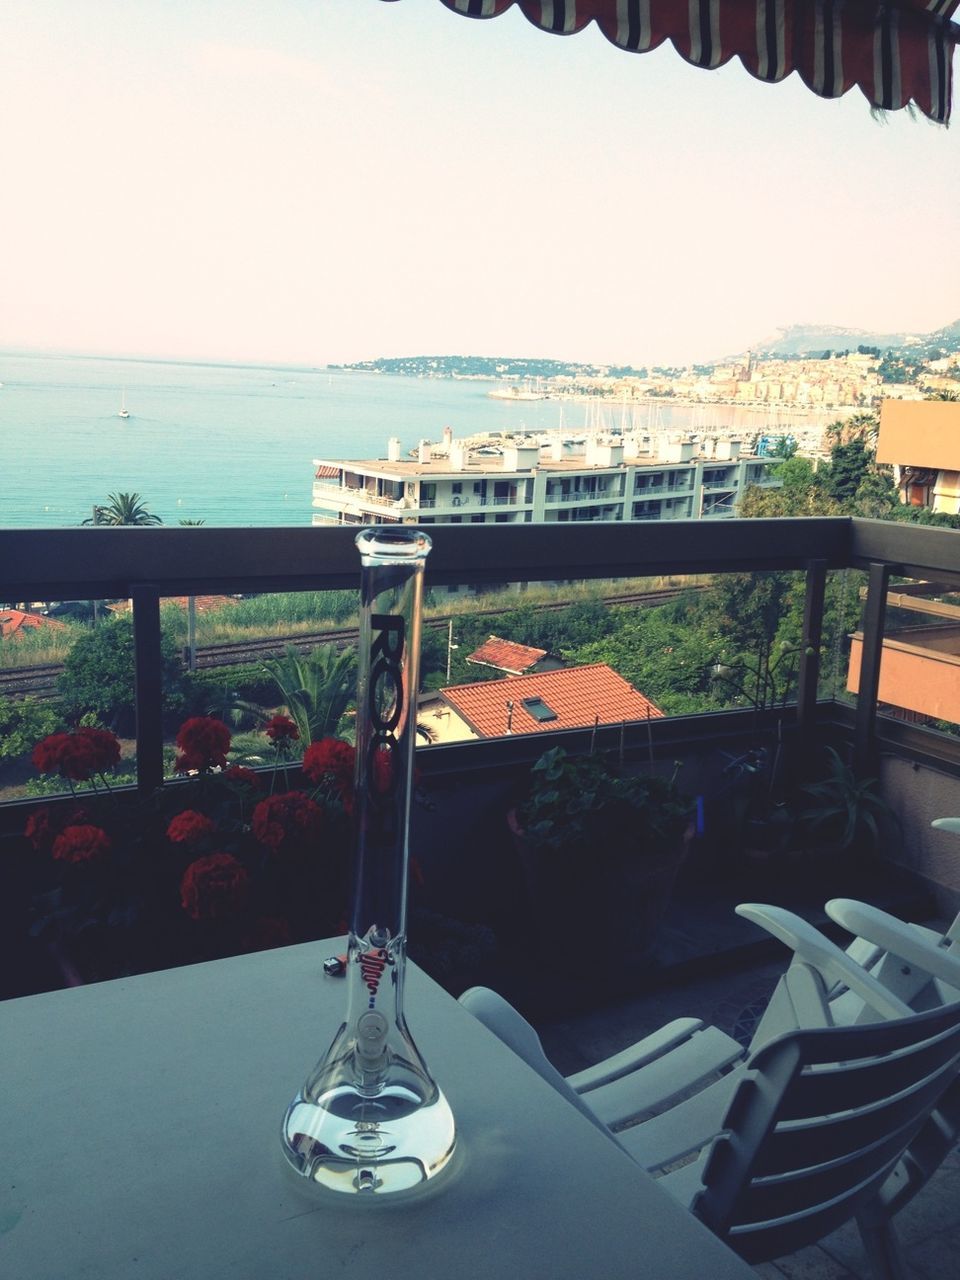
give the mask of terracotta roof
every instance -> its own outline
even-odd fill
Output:
[[[521,674],[547,655],[547,650],[522,645],[491,635],[487,641],[465,659],[466,661],[499,669],[515,675]]]
[[[45,616],[14,609],[0,610],[0,636],[5,639],[19,636],[30,630],[35,630],[47,628],[66,630],[65,624],[57,620]]]
[[[218,595],[199,595],[194,597],[196,614],[213,613],[224,607],[235,605],[237,601],[232,596]],[[163,597],[160,605],[173,604],[185,609],[188,607],[188,597],[183,595],[178,597]],[[115,613],[129,612],[131,608],[131,601],[127,600],[106,606]]]
[[[460,716],[482,737],[500,737],[507,733],[508,700],[513,703],[512,733],[523,734],[594,726],[597,716],[601,725],[663,717],[664,712],[604,663],[545,672],[447,688],[440,692]],[[524,706],[524,699],[539,699],[556,718],[539,719]]]

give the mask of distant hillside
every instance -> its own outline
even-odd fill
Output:
[[[402,357],[385,357],[338,366],[348,370],[423,377],[466,377],[500,379],[548,378],[562,376],[576,377],[607,376],[625,376],[641,372],[626,366],[601,366],[592,364],[567,362],[544,358],[488,357],[472,355],[425,355]]]
[[[860,346],[877,348],[881,350],[907,350],[915,354],[935,348],[941,348],[951,351],[960,349],[960,319],[947,326],[931,333],[882,333],[846,327],[826,325],[791,325],[780,329],[776,335],[752,346],[753,354],[759,356],[820,356],[826,351],[854,351]]]

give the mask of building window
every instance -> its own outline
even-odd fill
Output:
[[[454,495],[458,495],[462,494],[462,482],[453,482],[451,488],[452,486],[452,492]]]

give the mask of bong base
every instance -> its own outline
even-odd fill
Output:
[[[288,1108],[283,1125],[283,1152],[289,1164],[305,1181],[328,1190],[370,1198],[411,1190],[434,1179],[448,1166],[456,1143],[453,1116],[443,1094],[437,1089],[426,1102],[407,1087],[387,1085],[368,1097],[352,1086],[342,1086],[326,1093],[313,1103],[298,1094]]]

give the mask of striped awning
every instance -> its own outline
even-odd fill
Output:
[[[339,479],[341,472],[341,468],[327,464],[322,464],[318,466],[315,475],[315,479]]]
[[[813,92],[825,98],[840,97],[856,84],[872,106],[894,111],[912,102],[928,117],[945,124],[950,116],[952,56],[960,34],[960,27],[951,21],[960,0],[440,0],[451,10],[472,18],[494,18],[516,4],[531,23],[548,32],[567,35],[580,31],[593,20],[612,44],[631,52],[647,52],[669,39],[681,56],[694,65],[713,70],[736,55],[751,74],[765,82],[778,82],[795,70]]]

